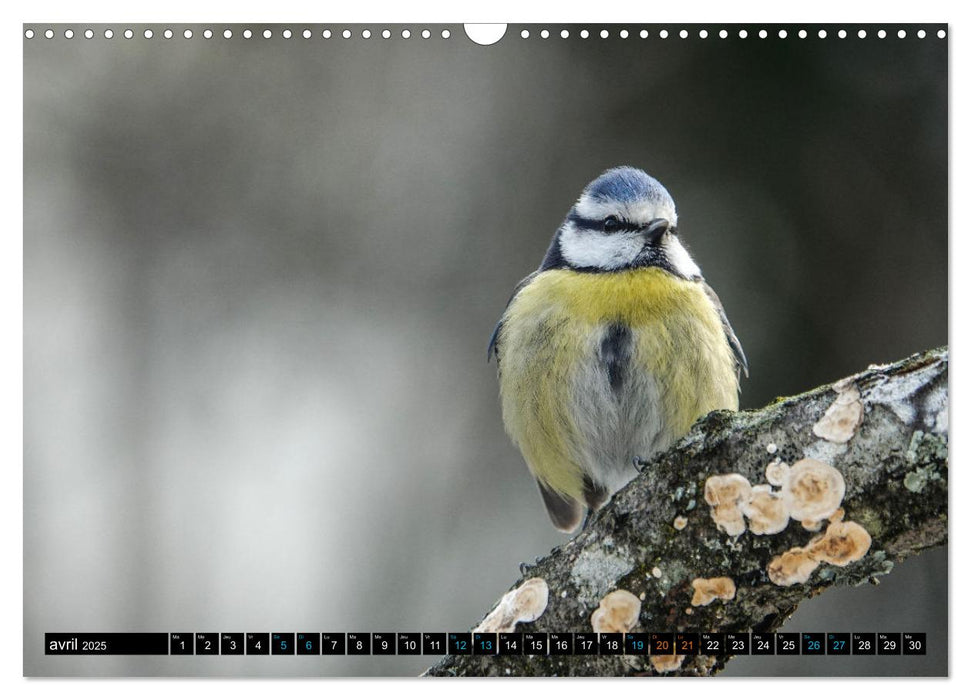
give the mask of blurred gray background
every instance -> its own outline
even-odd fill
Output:
[[[358,36],[301,35],[261,37],[263,25],[232,26],[234,39],[202,39],[203,26],[190,26],[196,35],[142,38],[143,25],[112,25],[116,38],[81,38],[86,25],[59,25],[56,38],[24,40],[24,394],[24,654],[26,675],[416,675],[434,660],[427,657],[260,658],[44,657],[44,631],[462,631],[474,624],[519,575],[516,567],[566,540],[550,526],[532,478],[502,430],[494,366],[485,362],[487,340],[514,284],[538,265],[553,232],[584,185],[606,168],[627,162],[660,178],[678,203],[681,233],[723,301],[751,363],[741,405],[750,409],[882,362],[947,343],[947,42],[933,37],[849,37],[790,39],[727,38],[667,37],[599,37],[539,38],[539,26],[523,41],[516,25],[494,47],[475,46],[458,25],[409,39]],[[927,631],[929,656],[827,659],[757,657],[730,665],[732,674],[941,674],[947,672],[947,559],[942,549],[905,562],[878,586],[829,592],[801,607],[789,631]]]

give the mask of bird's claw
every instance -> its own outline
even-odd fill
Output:
[[[593,513],[593,510],[588,508],[586,511],[580,530],[582,532],[586,532],[587,528],[591,521]]]
[[[648,464],[648,461],[645,460],[638,456],[632,458],[632,463],[635,469],[638,473],[642,473],[644,469]]]

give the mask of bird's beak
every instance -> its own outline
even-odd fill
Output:
[[[656,245],[660,240],[668,231],[670,227],[670,222],[666,219],[660,218],[653,220],[647,224],[643,231],[646,241],[652,245]]]

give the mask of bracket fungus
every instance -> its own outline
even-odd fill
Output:
[[[691,603],[694,606],[706,606],[716,599],[729,600],[734,599],[736,592],[736,587],[734,581],[728,577],[717,577],[708,579],[702,578],[697,578],[692,581],[692,585],[694,589],[694,594]]]
[[[513,632],[518,622],[533,622],[544,613],[548,603],[549,589],[545,580],[541,578],[531,578],[515,589],[506,593],[493,610],[473,631],[490,633],[497,632]]]
[[[742,511],[749,521],[749,528],[754,535],[765,535],[776,534],[785,530],[788,525],[790,518],[789,510],[783,498],[768,485],[753,486],[751,499],[742,507]]]
[[[792,465],[788,478],[782,486],[782,496],[791,518],[801,521],[806,530],[818,530],[821,521],[833,515],[839,507],[845,493],[845,482],[840,472],[831,466],[811,458],[804,458]]]
[[[616,590],[606,595],[601,601],[599,606],[591,616],[591,623],[594,632],[603,633],[626,633],[637,624],[641,608],[641,602],[639,598],[627,590]]]
[[[814,538],[807,546],[808,551],[817,560],[841,567],[860,559],[868,552],[872,541],[870,534],[861,526],[854,522],[844,522],[837,520],[829,524],[825,533]]]
[[[680,668],[685,658],[685,655],[675,655],[654,655],[650,656],[650,662],[655,671],[662,673],[673,671]]]
[[[706,480],[704,498],[711,508],[711,516],[717,526],[727,534],[734,537],[742,534],[746,528],[742,508],[750,499],[752,492],[752,488],[750,483],[742,474],[731,473],[711,476]]]
[[[789,586],[804,583],[808,580],[815,569],[819,566],[819,562],[805,549],[799,547],[795,547],[772,559],[767,568],[768,576],[773,583],[780,586]]]
[[[820,438],[835,443],[846,443],[853,437],[864,418],[864,409],[859,391],[855,384],[841,382],[832,387],[838,391],[837,399],[828,407],[823,416],[813,427],[813,433]]]
[[[766,467],[765,472],[766,479],[769,484],[782,487],[789,478],[790,472],[788,464],[778,459],[771,461]]]
[[[843,567],[864,557],[871,546],[872,538],[865,528],[854,522],[842,522],[843,512],[839,509],[828,526],[826,532],[813,538],[804,548],[795,547],[774,558],[766,568],[771,581],[782,587],[806,582],[821,562]]]

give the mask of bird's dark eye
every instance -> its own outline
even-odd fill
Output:
[[[613,233],[621,230],[623,226],[620,220],[616,216],[610,215],[604,219],[603,226],[603,231],[606,233]]]

